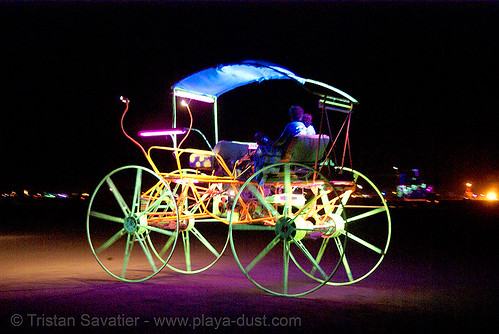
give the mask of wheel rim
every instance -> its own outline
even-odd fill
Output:
[[[155,172],[140,166],[124,166],[113,171],[103,178],[96,188],[91,198],[87,213],[87,235],[90,247],[96,259],[103,269],[112,276],[120,280],[128,282],[138,282],[146,280],[160,272],[168,262],[173,252],[178,236],[178,216],[175,202],[169,186]],[[164,217],[163,225],[151,226],[152,213],[158,206],[169,206],[171,215]],[[159,256],[157,248],[168,241],[171,245],[171,250]],[[156,184],[161,184],[155,191],[146,196],[143,191]]]
[[[177,245],[171,259],[167,265],[167,267],[177,272],[185,274],[195,274],[206,270],[213,266],[222,256],[228,244],[229,239],[227,226],[216,219],[207,217],[206,211],[209,207],[217,204],[222,193],[221,185],[199,181],[200,174],[195,170],[187,169],[172,173],[173,178],[169,177],[167,181],[175,198],[179,212],[180,229],[179,234],[180,241]],[[167,249],[167,245],[160,251],[159,256]]]
[[[307,166],[289,163],[279,163],[262,169],[250,177],[243,185],[236,196],[232,207],[229,227],[231,248],[239,267],[250,281],[261,289],[272,294],[282,296],[301,296],[316,290],[325,284],[334,274],[341,262],[341,254],[329,252],[324,245],[327,241],[321,237],[322,232],[331,231],[332,225],[326,222],[325,218],[330,210],[324,198],[334,191],[327,179]],[[268,177],[277,170],[279,175]],[[259,185],[254,181],[262,180]]]
[[[388,249],[391,237],[391,219],[387,203],[380,191],[366,176],[352,169],[344,167],[335,167],[336,174],[332,178],[337,181],[335,186],[337,194],[342,197],[342,206],[335,208],[335,214],[341,216],[345,223],[345,231],[333,238],[337,244],[348,242],[348,247],[344,252],[340,268],[326,284],[331,285],[346,285],[358,282],[366,278],[376,270],[383,260]],[[354,182],[355,190],[349,193],[342,182]]]

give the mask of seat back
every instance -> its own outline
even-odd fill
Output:
[[[215,153],[221,156],[228,165],[230,162],[234,162],[244,157],[249,154],[249,147],[248,143],[244,143],[232,141],[224,141],[222,140],[217,143],[213,149],[214,153]]]
[[[234,163],[249,154],[249,143],[244,143],[232,141],[219,141],[213,149],[213,153],[220,155],[228,167],[231,168],[233,167]],[[189,157],[189,166],[195,168],[200,169],[211,170],[215,169],[219,167],[214,156],[212,154],[192,153]]]
[[[330,139],[329,136],[323,135],[298,135],[293,138],[287,148],[281,160],[283,162],[310,163],[314,163],[316,160],[316,156],[319,152],[318,160],[319,162],[323,158],[325,151]]]

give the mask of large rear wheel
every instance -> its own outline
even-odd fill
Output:
[[[342,254],[327,247],[327,241],[322,235],[338,235],[344,227],[330,215],[335,205],[329,198],[338,198],[334,188],[326,178],[309,167],[292,163],[279,163],[264,168],[253,175],[245,182],[236,196],[232,208],[230,222],[230,243],[235,258],[240,268],[249,280],[261,289],[275,295],[286,296],[299,296],[312,292],[324,285],[334,274],[341,264]],[[345,249],[345,244],[341,244],[341,249]]]

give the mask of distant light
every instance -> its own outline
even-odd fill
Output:
[[[495,192],[491,191],[492,192],[487,193],[486,198],[489,200],[498,200],[497,194]]]
[[[210,96],[200,95],[194,93],[183,91],[175,91],[175,96],[180,97],[191,99],[204,102],[210,103],[214,103],[215,101],[215,99],[214,98]]]
[[[179,129],[166,129],[162,130],[155,130],[141,131],[139,132],[139,136],[144,137],[163,136],[170,135],[174,135],[185,134],[187,130]]]
[[[470,182],[466,183],[466,187],[471,187],[472,185],[472,183],[468,183]]]

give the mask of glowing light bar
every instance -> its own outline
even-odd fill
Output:
[[[194,179],[174,179],[173,182],[177,184],[183,184],[183,185],[191,183],[196,184],[201,182],[200,180]]]
[[[165,136],[172,135],[186,134],[186,130],[180,129],[165,129],[163,130],[155,130],[141,131],[139,132],[139,136],[144,137]]]
[[[249,143],[248,145],[248,149],[251,150],[256,150],[258,148],[258,144],[256,143]]]
[[[200,95],[186,91],[176,90],[175,92],[175,96],[185,98],[191,99],[204,102],[210,103],[214,103],[215,101],[215,99],[214,98],[210,96]]]

